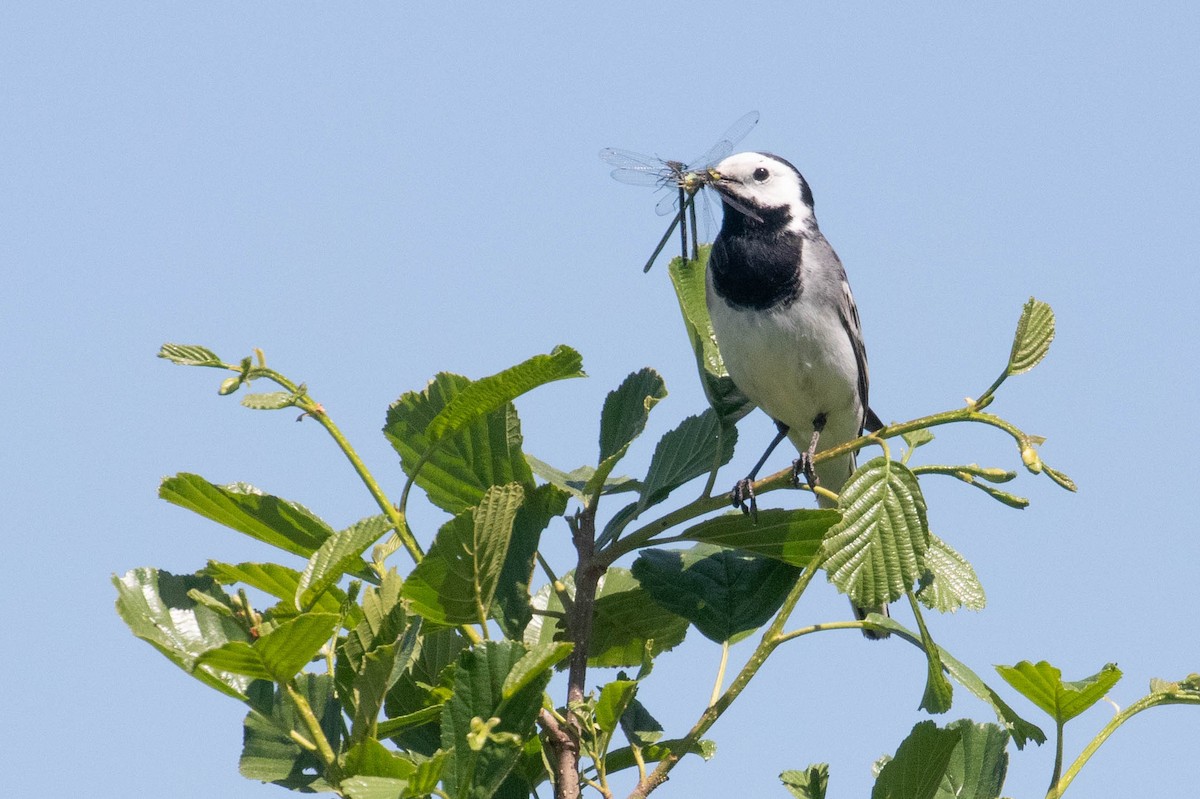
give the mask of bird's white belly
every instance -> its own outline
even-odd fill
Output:
[[[825,413],[825,427],[820,436],[818,451],[846,442],[858,435],[862,412],[858,396],[857,362],[848,336],[832,303],[805,303],[803,297],[789,308],[772,311],[748,311],[734,308],[713,295],[710,287],[709,306],[718,346],[731,378],[743,393],[773,419],[789,426],[789,438],[801,452],[809,447],[813,431],[813,420]],[[817,470],[820,480],[833,490],[838,490],[853,467],[852,457],[822,464]]]

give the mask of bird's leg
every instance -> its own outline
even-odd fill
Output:
[[[753,483],[758,473],[779,443],[786,437],[789,427],[781,422],[775,421],[778,431],[776,435],[746,478],[740,479],[730,493],[732,505],[737,508],[757,519],[757,507],[753,487]]]
[[[800,457],[794,461],[792,469],[792,478],[797,488],[800,484],[799,475],[803,474],[810,488],[820,485],[814,470],[814,460],[820,435],[826,423],[826,417],[825,413],[820,413],[812,421],[814,431],[808,449],[801,453]]]

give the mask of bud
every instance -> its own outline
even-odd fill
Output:
[[[239,376],[230,377],[223,381],[219,389],[219,395],[224,396],[231,394],[238,390],[242,383],[242,378],[239,374]]]
[[[490,718],[485,722],[481,717],[475,716],[470,721],[470,727],[466,737],[469,749],[476,752],[481,751],[492,734],[492,730],[500,724],[500,719],[495,717]]]
[[[1027,445],[1022,449],[1021,454],[1022,460],[1025,466],[1033,473],[1037,474],[1042,471],[1042,464],[1035,448],[1031,445]]]

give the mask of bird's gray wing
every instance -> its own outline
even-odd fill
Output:
[[[858,311],[843,270],[841,282],[841,299],[839,303],[839,316],[845,331],[850,341],[856,360],[858,375],[857,388],[863,416],[860,426],[872,432],[882,428],[883,424],[868,405],[869,383],[868,364]]]

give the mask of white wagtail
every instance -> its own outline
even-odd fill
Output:
[[[755,511],[752,481],[776,445],[787,435],[802,456],[794,465],[794,475],[805,474],[809,482],[838,493],[856,467],[853,453],[812,465],[815,453],[844,443],[883,425],[868,406],[868,367],[858,314],[843,266],[817,225],[810,188],[798,170],[785,159],[766,153],[747,152],[729,156],[709,171],[709,181],[723,199],[723,221],[708,262],[707,303],[721,355],[736,387],[774,420],[780,432],[747,478],[740,481],[731,494],[734,504],[747,512]],[[887,614],[887,606],[853,609],[860,620],[870,611]],[[818,504],[827,508],[835,504],[818,494]],[[868,638],[886,637],[876,632],[863,631]]]

